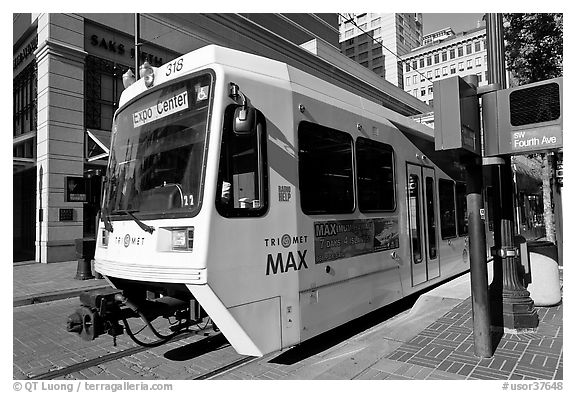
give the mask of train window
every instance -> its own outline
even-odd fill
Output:
[[[409,175],[409,193],[408,197],[409,203],[408,207],[409,213],[409,227],[413,258],[415,264],[422,262],[422,252],[421,229],[420,224],[421,220],[420,201],[420,188],[419,177],[415,175]]]
[[[468,234],[468,218],[467,214],[466,193],[466,185],[462,183],[456,183],[456,201],[458,236],[464,236]]]
[[[435,212],[434,206],[435,202],[434,197],[434,179],[431,177],[426,177],[426,186],[425,190],[426,194],[426,209],[427,221],[428,243],[428,254],[430,259],[435,259],[437,255],[436,233]]]
[[[360,211],[364,212],[395,211],[395,196],[394,155],[393,148],[389,145],[364,138],[358,138],[356,143],[358,200]]]
[[[301,206],[302,210],[305,214],[328,214],[349,213],[354,211],[354,198],[353,175],[352,138],[349,134],[308,122],[301,122],[298,129],[299,149],[299,182]]]
[[[454,182],[444,179],[439,179],[439,194],[440,216],[441,233],[442,239],[446,239],[456,237],[456,220],[454,194]]]
[[[250,135],[238,135],[232,131],[233,116],[237,105],[230,105],[225,112],[216,200],[216,207],[220,214],[226,217],[247,217],[261,216],[266,213],[268,204],[268,180],[265,119],[263,115],[257,111],[256,131]]]

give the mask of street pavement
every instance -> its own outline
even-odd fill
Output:
[[[271,354],[234,369],[215,379],[286,379],[309,380],[313,379],[432,380],[476,379],[481,380],[563,380],[563,303],[550,307],[536,307],[539,317],[539,326],[531,332],[495,334],[494,344],[496,348],[492,357],[484,359],[475,356],[469,274],[465,274],[421,295],[410,309],[353,334],[334,339],[316,338],[293,348]],[[13,379],[25,379],[80,362],[137,347],[124,335],[119,337],[116,348],[108,335],[91,342],[85,342],[65,330],[65,320],[78,303],[77,294],[83,290],[107,287],[106,281],[101,279],[75,280],[77,261],[48,264],[26,263],[13,264],[14,335],[13,340]],[[215,341],[211,351],[205,350],[201,354],[184,354],[188,348],[193,353],[202,337],[194,336],[156,348],[144,350],[133,355],[68,375],[65,379],[190,379],[217,366],[240,358],[231,347]]]

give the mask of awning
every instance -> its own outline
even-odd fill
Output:
[[[87,128],[86,133],[86,152],[85,152],[87,161],[90,162],[97,160],[103,159],[107,159],[109,152],[111,133],[110,131],[96,130],[88,130]]]

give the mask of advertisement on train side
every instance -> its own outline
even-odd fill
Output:
[[[319,222],[314,222],[315,264],[366,254],[399,248],[398,217],[391,217],[385,218],[362,220],[350,220]]]

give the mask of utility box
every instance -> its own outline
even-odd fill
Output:
[[[434,92],[434,119],[435,141],[435,151],[444,150],[461,149],[477,155],[481,155],[480,121],[479,104],[476,88],[470,85],[459,76],[455,76],[434,82],[433,86]]]
[[[491,92],[482,96],[482,105],[485,140],[485,156],[494,156],[506,154],[524,154],[561,148],[563,144],[562,128],[563,120],[563,101],[562,97],[563,87],[563,78],[556,78],[508,89]]]

